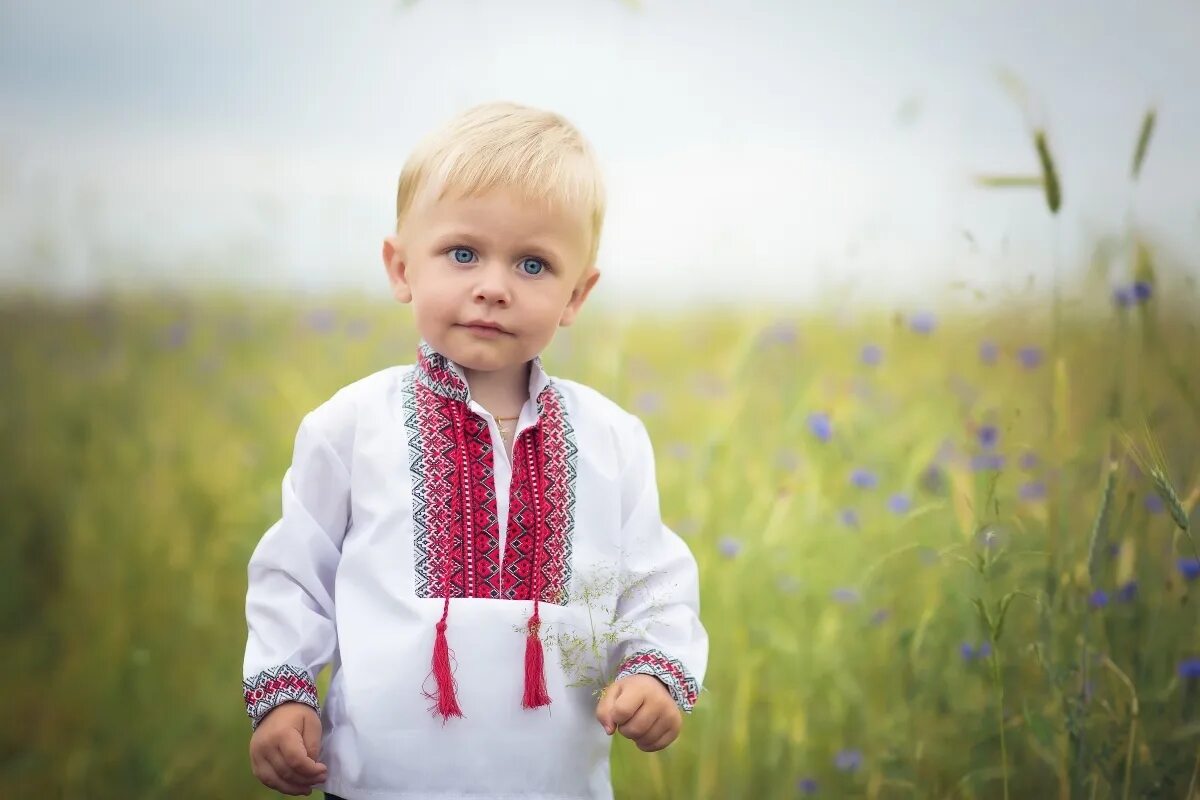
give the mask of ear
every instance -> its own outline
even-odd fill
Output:
[[[412,299],[412,292],[408,277],[403,246],[399,238],[395,233],[386,237],[383,242],[382,257],[394,297],[401,303],[409,303]]]
[[[585,277],[575,288],[560,320],[560,327],[567,327],[574,321],[584,303],[600,276],[600,272],[592,267]]]

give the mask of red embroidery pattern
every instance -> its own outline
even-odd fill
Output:
[[[633,674],[650,674],[664,682],[676,703],[686,713],[691,713],[698,696],[697,683],[680,661],[670,658],[659,649],[647,648],[636,652],[623,661],[617,675],[617,680]]]
[[[422,342],[416,368],[410,372],[402,390],[408,436],[413,503],[415,590],[417,597],[445,597],[448,580],[450,596],[530,600],[534,541],[540,541],[541,602],[564,603],[569,582],[577,448],[560,393],[551,383],[538,396],[539,420],[515,441],[503,575],[500,568],[499,533],[492,446],[486,422],[469,409],[467,387],[442,356]],[[533,514],[535,498],[540,500],[539,514]],[[540,519],[541,532],[533,530]]]
[[[306,669],[289,665],[283,665],[265,670],[243,681],[244,699],[254,730],[268,711],[285,702],[296,701],[310,706],[320,713],[316,686]]]

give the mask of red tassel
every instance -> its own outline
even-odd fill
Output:
[[[432,661],[432,667],[437,685],[436,695],[429,696],[435,703],[434,712],[446,721],[451,717],[463,717],[456,697],[454,680],[451,671],[450,653],[446,636],[446,623],[443,619],[438,622]]]
[[[525,657],[525,682],[523,702],[523,707],[529,709],[545,706],[551,703],[546,684],[544,672],[544,657],[543,646],[538,634],[540,620],[536,612],[529,620],[527,642]]]

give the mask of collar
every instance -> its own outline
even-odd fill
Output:
[[[436,350],[422,338],[418,347],[418,373],[421,383],[439,395],[466,403],[471,400],[470,391],[462,367],[458,364]],[[542,393],[553,385],[553,381],[545,370],[540,354],[531,360],[528,389],[530,398],[535,398],[540,416]]]

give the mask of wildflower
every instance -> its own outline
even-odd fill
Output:
[[[937,323],[936,318],[931,312],[915,312],[909,319],[909,326],[912,331],[921,334],[930,334],[936,329]]]
[[[889,498],[888,504],[889,510],[896,514],[905,514],[911,507],[911,501],[908,496],[902,493],[896,493]]]
[[[1109,597],[1107,592],[1101,589],[1094,590],[1089,598],[1089,605],[1094,609],[1100,609],[1106,607],[1109,602]]]
[[[978,432],[978,436],[981,447],[985,449],[990,450],[995,447],[998,439],[998,429],[993,425],[984,425],[979,428]]]
[[[1033,346],[1022,347],[1018,352],[1018,358],[1023,367],[1027,369],[1034,369],[1040,365],[1043,357],[1043,353],[1041,349]]]
[[[871,489],[876,487],[878,482],[877,476],[869,470],[862,468],[856,468],[851,475],[851,483],[858,488],[867,489]]]
[[[980,344],[979,351],[980,360],[985,364],[990,365],[995,364],[997,360],[999,351],[998,347],[993,341],[985,341]]]
[[[1188,680],[1196,680],[1200,679],[1200,658],[1194,657],[1190,657],[1180,661],[1178,665],[1178,675],[1182,678]]]
[[[309,328],[315,332],[324,334],[332,331],[336,320],[336,314],[332,309],[324,308],[318,308],[309,312],[306,317],[306,322]]]
[[[1046,485],[1041,481],[1031,481],[1023,484],[1019,489],[1018,493],[1021,500],[1027,502],[1035,502],[1044,499],[1046,495]]]
[[[828,414],[824,412],[813,412],[808,415],[808,426],[811,432],[821,441],[829,441],[832,436],[832,424]]]
[[[637,398],[636,403],[637,409],[641,412],[647,414],[653,414],[660,410],[662,406],[661,396],[656,392],[649,391],[641,393]]]
[[[836,754],[834,763],[837,769],[844,772],[853,772],[858,770],[862,766],[863,760],[863,755],[860,749],[845,749]]]
[[[851,508],[844,508],[839,514],[839,519],[846,527],[853,528],[859,527],[859,517],[856,511]]]
[[[1164,512],[1165,506],[1161,497],[1155,493],[1151,493],[1146,496],[1144,503],[1146,510],[1152,514],[1160,514]]]
[[[819,784],[814,778],[808,777],[800,779],[797,783],[797,788],[803,795],[814,795],[818,792]]]
[[[1132,287],[1128,286],[1118,286],[1113,291],[1113,300],[1116,305],[1121,308],[1128,308],[1132,306],[1137,302]]]
[[[1021,469],[1028,471],[1035,470],[1039,463],[1039,459],[1036,453],[1032,451],[1027,451],[1022,454],[1019,463]]]
[[[1129,580],[1120,587],[1117,593],[1117,601],[1120,603],[1131,603],[1136,599],[1137,589],[1137,582],[1134,580]]]
[[[724,536],[719,541],[718,546],[721,554],[727,558],[732,559],[736,557],[740,552],[742,548],[742,543],[736,538],[729,536]]]
[[[867,344],[861,349],[860,357],[863,364],[870,366],[875,366],[881,363],[883,353],[881,348],[877,345],[873,344]]]
[[[876,610],[872,615],[870,619],[870,623],[876,626],[880,625],[890,617],[890,610],[882,608]]]
[[[991,643],[988,641],[984,641],[978,646],[976,653],[978,658],[985,659],[991,656],[992,650]]]
[[[1200,575],[1200,559],[1189,557],[1178,559],[1177,564],[1179,571],[1185,580],[1189,582],[1196,580]]]
[[[1140,280],[1133,283],[1132,290],[1134,297],[1138,303],[1143,303],[1149,300],[1152,294],[1152,284],[1147,281]]]
[[[857,604],[861,598],[860,593],[855,589],[848,587],[840,587],[835,589],[831,592],[831,596],[834,601],[847,605]]]

